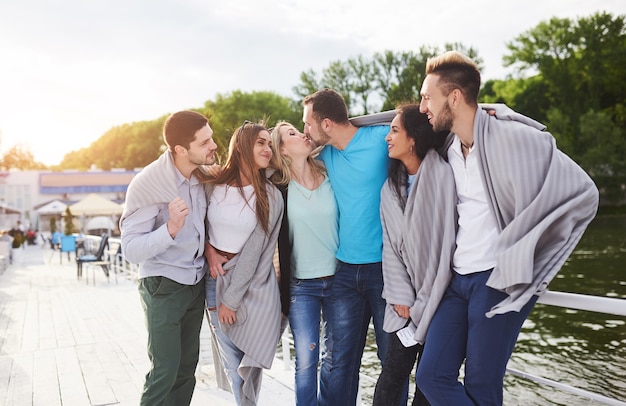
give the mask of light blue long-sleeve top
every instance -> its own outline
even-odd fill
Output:
[[[182,284],[193,285],[201,281],[206,272],[204,253],[204,246],[205,226],[204,219],[207,209],[206,194],[204,188],[193,175],[188,181],[177,169],[175,178],[177,194],[188,204],[190,212],[185,221],[183,228],[179,231],[174,239],[169,235],[166,224],[169,219],[168,203],[164,202],[148,205],[138,209],[124,217],[121,222],[122,236],[122,251],[125,258],[130,262],[139,264],[139,279],[151,276],[163,276]],[[129,187],[128,194],[133,193],[133,188]]]

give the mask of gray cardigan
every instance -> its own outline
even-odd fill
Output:
[[[490,208],[496,219],[500,234],[496,246],[496,264],[487,285],[506,292],[509,297],[493,307],[487,316],[520,310],[534,295],[541,295],[574,249],[586,228],[597,212],[599,193],[591,178],[572,160],[556,148],[556,143],[551,134],[544,132],[545,126],[528,117],[519,114],[502,104],[479,104],[474,121],[474,140],[479,156],[479,165]],[[394,110],[370,116],[359,117],[351,120],[356,125],[371,125],[390,121],[394,115]],[[442,151],[444,157],[455,136],[451,132]],[[496,117],[489,116],[484,110],[495,109]]]
[[[238,348],[245,353],[238,370],[244,381],[242,391],[242,405],[256,405],[261,383],[262,368],[270,369],[281,334],[281,308],[278,282],[273,262],[274,255],[283,212],[283,199],[278,189],[268,182],[267,187],[270,206],[269,225],[269,235],[258,224],[239,254],[223,265],[226,275],[217,279],[216,297],[217,307],[222,303],[237,312],[237,322],[233,325],[221,324],[221,328]]]
[[[411,322],[416,328],[414,338],[418,342],[423,344],[429,324],[446,289],[451,278],[451,259],[455,244],[456,222],[456,194],[454,180],[451,167],[432,149],[427,154],[420,166],[406,203],[406,207],[402,207],[389,182],[384,183],[381,193],[381,219],[383,227],[383,273],[384,281],[383,296],[387,302],[384,321],[384,331],[394,332],[404,327],[407,321],[399,316],[393,308],[394,303],[409,306]]]
[[[172,200],[177,197],[176,176],[177,170],[171,153],[168,149],[159,158],[148,165],[139,172],[131,181],[128,187],[124,209],[120,223],[129,215],[133,213],[140,208],[159,203],[168,203]]]

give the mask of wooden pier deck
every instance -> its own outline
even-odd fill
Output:
[[[68,261],[65,253],[61,264],[59,253],[40,246],[27,246],[18,252],[12,264],[0,274],[0,405],[44,405],[48,406],[63,405],[137,405],[149,363],[146,352],[146,333],[135,280],[120,275],[108,281],[99,267],[95,273],[95,285],[85,280],[86,271],[81,280],[77,280],[74,258]],[[208,324],[205,319],[202,330],[200,362],[196,373],[197,383],[191,405],[235,405],[231,394],[216,387]],[[260,405],[295,404],[293,392],[293,369],[285,367],[278,359],[272,369],[264,374]],[[86,270],[91,279],[92,270]]]

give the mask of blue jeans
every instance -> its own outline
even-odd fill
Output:
[[[494,305],[506,298],[507,294],[486,286],[487,280],[491,274],[491,270],[465,275],[460,275],[455,273],[430,324],[423,352],[416,375],[416,383],[432,405],[503,405],[503,382],[506,366],[513,350],[523,323],[534,306],[537,298],[535,295],[518,313],[513,311],[488,318],[485,315]],[[458,381],[459,369],[465,359],[465,373],[464,384]]]
[[[317,377],[320,348],[320,341],[322,345],[322,366],[320,376],[320,398],[327,399],[328,352],[325,350],[332,347],[326,321],[329,315],[330,307],[329,298],[333,280],[332,276],[327,278],[305,279],[292,278],[290,289],[291,302],[289,316],[289,322],[294,341],[296,357],[295,383],[296,405],[302,406],[306,405],[316,406],[318,402],[318,381]],[[320,339],[320,326],[322,330],[322,339]]]
[[[328,396],[328,404],[320,398],[320,405],[344,406],[355,405],[359,386],[359,371],[370,320],[373,318],[376,338],[378,358],[383,362],[387,352],[388,334],[383,331],[383,324],[386,301],[382,298],[383,280],[381,263],[361,264],[347,264],[339,261],[335,275],[331,292],[330,304],[332,309],[329,319],[329,323],[332,334],[331,362]]]
[[[243,384],[243,379],[239,374],[237,369],[243,358],[244,354],[230,339],[220,328],[216,306],[216,280],[209,275],[206,275],[206,305],[209,310],[209,317],[211,326],[217,338],[217,342],[224,371],[228,379],[237,405],[241,405],[241,388]]]

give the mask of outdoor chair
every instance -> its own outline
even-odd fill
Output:
[[[51,234],[51,236],[49,240],[51,249],[57,249],[60,247],[61,241],[62,233],[55,231],[55,232]]]
[[[103,256],[108,242],[108,236],[106,233],[102,235],[99,246],[95,254],[87,254],[81,255],[76,257],[77,267],[77,279],[82,279],[82,274],[83,264],[88,263],[98,262],[103,260]],[[103,267],[104,271],[108,278],[108,267]]]
[[[103,255],[103,259],[99,261],[86,262],[84,267],[92,269],[92,282],[95,287],[95,268],[100,267],[102,268],[108,281],[110,281],[110,275],[111,271],[110,266],[114,264],[119,253],[121,245],[119,242],[110,242],[108,245],[108,249]],[[86,283],[88,284],[89,275],[87,270],[85,273],[86,279]],[[115,280],[117,284],[117,274],[114,269]]]
[[[60,246],[60,263],[62,263],[62,257],[64,252],[67,252],[68,261],[70,261],[70,253],[76,251],[76,237],[72,235],[67,236],[66,235],[62,236],[61,235]]]

